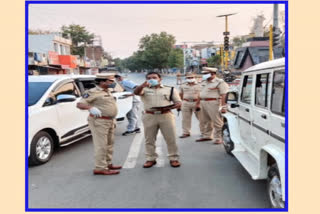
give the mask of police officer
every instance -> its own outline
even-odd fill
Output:
[[[171,167],[179,167],[180,165],[177,145],[176,144],[176,138],[175,117],[171,110],[172,109],[181,107],[181,100],[178,93],[175,88],[162,85],[161,82],[161,77],[159,73],[153,72],[149,72],[146,76],[147,81],[146,81],[135,89],[134,94],[141,96],[141,99],[144,105],[145,112],[142,119],[144,127],[145,133],[145,141],[146,161],[143,167],[147,168],[151,167],[156,164],[156,159],[158,156],[156,152],[156,148],[155,143],[159,128],[167,144],[168,151],[168,155]],[[174,104],[170,106],[173,102]]]
[[[95,169],[93,170],[93,174],[98,175],[110,175],[119,174],[118,168],[119,169],[123,168],[120,166],[116,166],[112,164],[112,159],[114,139],[115,120],[118,110],[115,99],[110,92],[108,88],[114,88],[116,85],[114,77],[114,74],[109,74],[104,73],[96,75],[96,80],[97,86],[89,90],[85,93],[80,101],[77,105],[78,108],[84,110],[89,110],[90,113],[88,119],[89,126],[93,139],[95,159]]]
[[[227,107],[225,101],[226,94],[228,90],[228,85],[223,80],[216,77],[217,68],[203,67],[204,71],[202,71],[204,80],[202,89],[200,95],[201,118],[204,125],[204,130],[203,137],[197,140],[197,142],[206,141],[212,140],[213,127],[214,129],[214,144],[222,144],[222,133],[223,121],[222,117],[220,113],[226,113]]]
[[[182,124],[183,134],[179,137],[181,138],[185,138],[190,136],[191,123],[192,119],[192,113],[194,112],[196,116],[200,123],[200,131],[203,136],[204,131],[204,127],[200,119],[200,101],[199,103],[201,87],[197,82],[195,78],[197,76],[196,75],[192,73],[187,73],[186,76],[186,83],[182,84],[180,88],[180,96],[183,101],[182,104]]]

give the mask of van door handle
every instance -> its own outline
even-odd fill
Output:
[[[263,114],[260,116],[264,119],[267,119],[267,115]]]
[[[281,125],[284,129],[285,127],[285,123],[282,123],[281,121]]]
[[[247,112],[249,112],[249,109],[247,108],[244,110]]]

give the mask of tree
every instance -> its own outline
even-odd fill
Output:
[[[208,66],[211,67],[219,67],[221,60],[221,56],[219,55],[214,55],[216,56],[212,56],[208,59],[207,60]]]
[[[78,55],[83,56],[84,54],[84,48],[86,44],[92,44],[95,36],[93,33],[88,32],[84,26],[76,25],[77,24],[72,24],[68,26],[63,25],[61,28],[63,38],[71,38],[72,41],[71,52],[74,55]]]
[[[172,49],[168,57],[168,66],[171,68],[183,68],[183,50],[181,49]]]
[[[233,46],[236,47],[241,47],[243,43],[247,42],[246,41],[244,37],[242,36],[237,36],[233,38]]]
[[[160,34],[156,34],[154,33],[150,35],[147,35],[140,39],[139,47],[139,51],[142,53],[141,57],[147,68],[155,69],[159,69],[168,68],[168,59],[171,51],[176,41],[174,36],[166,33],[167,32],[161,32]]]

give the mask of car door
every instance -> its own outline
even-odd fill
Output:
[[[267,71],[260,72],[256,74],[255,89],[255,93],[254,106],[252,109],[253,118],[252,123],[252,129],[254,138],[252,147],[254,152],[257,156],[261,148],[269,142],[270,138],[269,132],[270,128],[270,120],[271,122],[269,107],[270,100],[268,99],[271,89],[270,90],[271,80],[271,70]]]
[[[80,110],[76,107],[77,102],[81,99],[80,92],[73,80],[69,80],[71,81],[64,82],[60,84],[51,92],[50,96],[53,100],[57,101],[57,96],[63,94],[73,95],[77,98],[75,101],[69,102],[56,103],[55,108],[56,108],[59,122],[60,132],[60,137],[62,141],[67,139],[73,136],[82,131],[88,127],[86,119],[88,115],[88,111],[84,112]]]
[[[251,151],[253,150],[253,145],[252,126],[251,128],[252,120],[252,103],[253,97],[254,87],[252,87],[253,81],[253,74],[248,74],[243,76],[243,80],[242,82],[240,99],[239,104],[239,112],[238,110],[239,119],[240,135],[242,140],[245,147]]]
[[[272,142],[283,148],[284,148],[285,138],[285,73],[284,69],[279,69],[274,71],[273,77],[273,81],[271,99],[271,108],[270,106],[271,112],[270,120],[271,125],[270,126],[270,134]]]

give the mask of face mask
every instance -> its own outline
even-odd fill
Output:
[[[195,81],[194,77],[193,79],[186,79],[186,82],[189,83],[194,83]]]
[[[203,78],[201,79],[206,80],[211,77],[211,74],[206,74],[201,77]]]
[[[159,84],[158,81],[159,80],[151,79],[147,81],[149,82],[148,83],[152,86],[151,87],[155,86]]]
[[[114,82],[110,84],[109,83],[108,88],[115,88],[116,87],[116,83]]]

